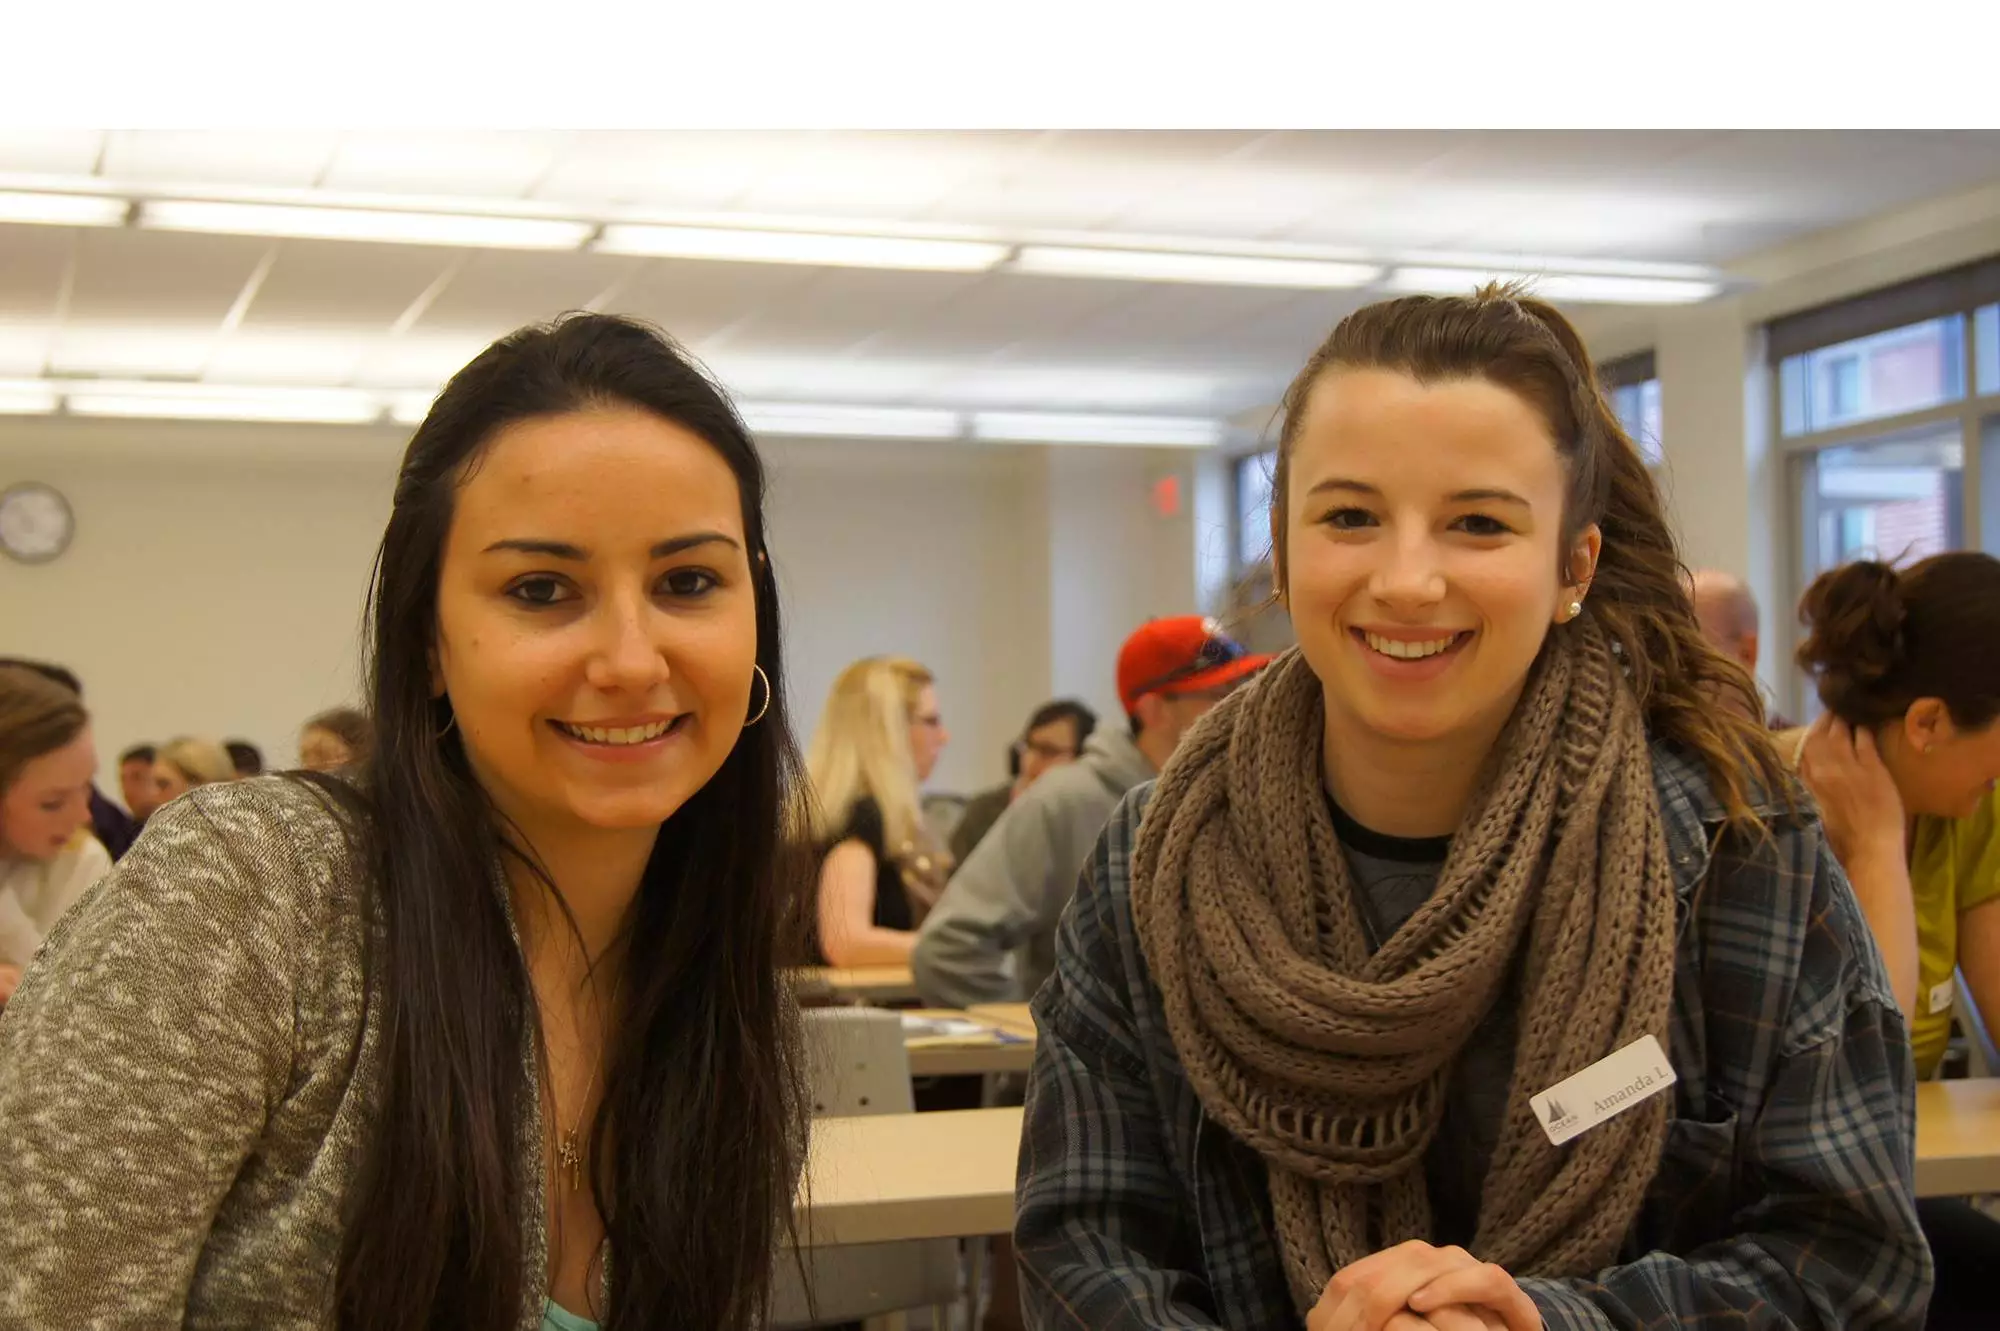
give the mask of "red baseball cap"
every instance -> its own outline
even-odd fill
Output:
[[[1134,713],[1138,699],[1153,692],[1174,694],[1204,691],[1238,681],[1265,667],[1272,658],[1268,655],[1254,655],[1225,633],[1214,619],[1200,616],[1181,616],[1148,621],[1130,636],[1119,651],[1117,681],[1122,705],[1128,714]]]

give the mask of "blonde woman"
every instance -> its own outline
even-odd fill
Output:
[[[814,842],[822,854],[816,914],[817,958],[824,964],[847,966],[905,963],[914,947],[916,924],[937,895],[950,866],[923,819],[918,790],[931,774],[949,737],[939,713],[932,672],[916,662],[902,657],[874,657],[853,663],[835,679],[806,760],[815,796]]]
[[[159,804],[163,804],[201,785],[231,781],[237,778],[235,766],[227,750],[215,741],[190,737],[178,737],[160,746],[154,761],[154,785]]]

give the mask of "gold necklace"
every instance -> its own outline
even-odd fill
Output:
[[[584,1153],[581,1138],[584,1118],[588,1110],[590,1095],[594,1088],[603,1059],[601,1043],[597,1058],[593,1060],[592,1072],[578,1105],[575,1124],[561,1135],[557,1151],[559,1169],[569,1170],[571,1191],[580,1190]],[[614,1009],[623,978],[621,973],[612,993],[610,1007]],[[561,1130],[559,1118],[556,1127]]]
[[[570,1172],[570,1185],[573,1192],[580,1188],[583,1156],[579,1140],[583,1119],[596,1078],[597,1070],[595,1065],[579,1106],[575,1124],[564,1133],[558,1148],[559,1165]]]

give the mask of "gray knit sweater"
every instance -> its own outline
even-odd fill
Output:
[[[344,1199],[376,1111],[380,1065],[378,1020],[363,1025],[362,952],[373,892],[332,814],[312,791],[278,777],[201,788],[155,814],[135,848],[61,920],[0,1021],[0,1328],[177,1327],[281,1331],[328,1326]],[[538,1078],[531,1036],[524,1034],[520,1153],[524,1261],[537,1278],[546,1268]],[[530,1331],[541,1322],[543,1280],[525,1280],[518,1327]]]

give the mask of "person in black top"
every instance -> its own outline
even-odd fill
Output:
[[[814,842],[822,858],[815,923],[815,959],[822,964],[847,966],[906,963],[915,943],[915,928],[948,877],[950,858],[924,820],[917,790],[931,773],[949,736],[940,717],[932,672],[904,657],[875,657],[852,663],[834,682],[808,754],[807,765],[815,796]]]

